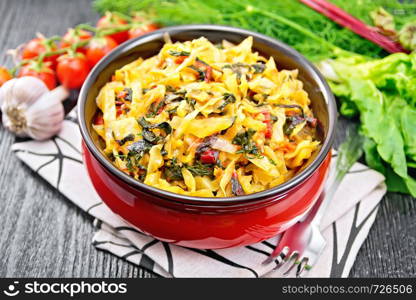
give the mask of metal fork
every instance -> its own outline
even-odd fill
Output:
[[[358,134],[355,130],[351,129],[347,133],[347,139],[339,148],[337,161],[333,178],[310,211],[303,220],[295,224],[283,233],[275,249],[269,257],[264,261],[264,265],[270,263],[276,260],[277,265],[274,269],[278,269],[285,265],[289,265],[289,268],[282,275],[288,275],[297,265],[296,276],[299,277],[305,269],[307,270],[311,269],[318,259],[326,244],[326,242],[319,228],[322,219],[329,204],[333,198],[342,180],[352,166],[362,155],[362,136]]]

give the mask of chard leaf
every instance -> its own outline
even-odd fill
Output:
[[[183,56],[189,56],[190,54],[190,52],[186,51],[181,51],[169,50],[168,52],[170,55],[178,57]]]
[[[231,103],[235,103],[236,101],[236,99],[234,95],[230,93],[225,93],[223,94],[224,102],[217,108],[222,111],[227,105]]]
[[[192,165],[186,166],[187,169],[195,176],[208,176],[212,177],[213,175],[214,169],[212,165],[204,164],[198,161],[197,161]]]
[[[251,65],[254,70],[254,74],[256,74],[263,73],[266,67],[264,63],[256,63]]]
[[[331,80],[331,86],[341,102],[341,113],[345,115],[352,115],[358,112],[361,123],[361,132],[367,138],[364,146],[367,164],[385,175],[389,191],[398,191],[416,196],[416,182],[413,173],[409,172],[416,157],[416,53],[409,54],[399,53],[388,56],[383,59],[371,60],[361,57],[338,59],[331,63],[339,77],[336,82]]]
[[[174,158],[166,163],[164,169],[164,174],[167,180],[170,181],[183,180],[183,176],[181,171],[182,167],[178,164],[176,158]]]
[[[116,140],[117,143],[121,146],[125,144],[125,143],[129,141],[133,141],[135,137],[134,134],[128,134],[128,135],[124,137],[124,138],[120,140]]]

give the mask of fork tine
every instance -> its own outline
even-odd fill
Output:
[[[289,254],[290,248],[286,246],[286,247],[283,248],[281,253],[275,258],[275,261],[277,265],[281,265],[285,260],[286,259],[288,254]]]
[[[272,262],[275,261],[276,261],[277,266],[281,264],[285,259],[285,258],[288,254],[290,249],[286,246],[287,247],[283,247],[282,252],[281,250],[278,256],[271,254],[270,254],[268,258],[264,261],[263,260],[263,265],[267,265]]]
[[[279,268],[287,261],[289,253],[290,253],[290,248],[286,246],[286,248],[285,246],[277,257],[271,257],[267,258],[271,260],[276,262],[276,266],[272,269],[275,270],[276,270]],[[267,262],[264,263],[268,264]]]
[[[308,257],[303,257],[300,262],[297,268],[296,275],[296,277],[300,277],[301,273],[302,274],[306,267],[308,263],[309,259]]]
[[[289,264],[292,260],[293,262],[293,263],[283,274],[283,276],[285,276],[289,274],[292,270],[298,263],[298,260],[297,260],[300,255],[299,254],[297,251],[294,251],[288,260],[288,262]]]

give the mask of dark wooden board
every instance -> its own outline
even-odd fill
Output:
[[[110,254],[95,249],[90,243],[95,230],[92,224],[92,219],[52,188],[15,157],[10,150],[15,137],[1,127],[0,132],[0,277],[151,277],[150,273]],[[407,277],[416,275],[416,225],[415,202],[411,197],[390,193],[383,200],[375,223],[358,256],[350,275],[354,277]],[[92,10],[90,0],[0,0],[0,64],[11,66],[11,60],[3,55],[6,49],[13,48],[32,38],[37,31],[49,36],[64,33],[66,28],[84,22],[94,23],[99,16]],[[339,120],[337,143],[342,139],[347,127],[351,125],[351,121]]]

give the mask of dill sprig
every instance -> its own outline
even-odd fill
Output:
[[[126,13],[137,10],[148,12],[157,19],[154,19],[164,25],[206,23],[227,25],[244,28],[262,33],[281,40],[292,46],[310,59],[316,61],[326,58],[337,56],[339,48],[371,57],[381,57],[387,54],[381,48],[355,34],[348,29],[342,28],[330,20],[295,0],[264,0],[260,1],[254,0],[140,0],[95,0],[94,7],[102,13],[108,10]],[[381,6],[394,15],[401,15],[397,20],[399,27],[413,18],[416,10],[416,2],[408,0],[400,1],[386,0],[330,0],[335,4],[371,25],[369,12]]]

